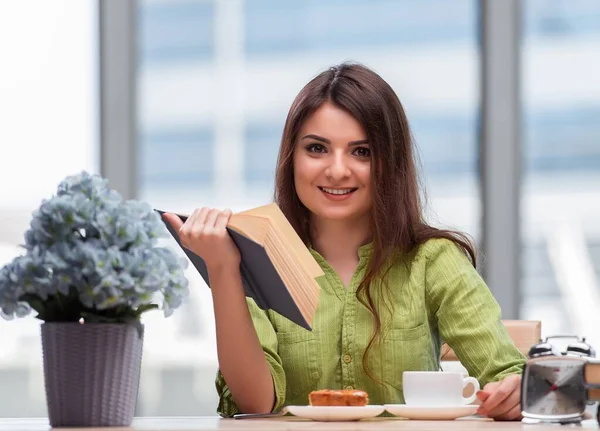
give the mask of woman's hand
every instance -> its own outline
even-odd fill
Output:
[[[276,398],[273,377],[250,313],[243,286],[240,271],[240,252],[226,229],[231,214],[230,210],[221,211],[214,209],[203,208],[195,210],[185,223],[175,214],[163,214],[164,219],[178,232],[182,246],[192,251],[203,259],[208,269],[214,310],[218,361],[220,370],[236,404],[240,411],[246,413],[262,413],[272,411]],[[240,358],[243,358],[244,366],[240,366]]]
[[[498,420],[520,420],[522,417],[520,403],[521,376],[516,374],[508,376],[499,382],[488,383],[482,390],[476,394],[481,403],[477,413]]]
[[[195,210],[185,223],[175,214],[167,213],[163,215],[164,219],[171,224],[178,233],[182,245],[202,258],[206,265],[209,272],[232,268],[238,268],[241,260],[239,251],[226,229],[227,224],[232,213],[228,210],[220,211],[216,209],[203,208]]]

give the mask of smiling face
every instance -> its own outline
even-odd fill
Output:
[[[330,103],[326,102],[303,122],[294,150],[293,160],[295,189],[300,200],[314,217],[331,220],[355,221],[368,218],[372,207],[371,164],[371,153],[364,128],[352,115]]]

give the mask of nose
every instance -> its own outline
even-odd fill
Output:
[[[330,159],[330,164],[326,167],[325,173],[327,177],[334,181],[340,181],[349,177],[351,173],[349,166],[344,154],[337,153],[337,154],[334,153]]]

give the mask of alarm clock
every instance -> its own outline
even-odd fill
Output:
[[[561,423],[578,422],[582,420],[587,405],[590,401],[585,376],[586,365],[595,355],[594,349],[581,338],[574,336],[551,336],[531,347],[523,372],[521,383],[521,410],[525,422],[552,422]],[[578,341],[568,345],[564,352],[559,352],[548,340],[552,338],[573,338]]]

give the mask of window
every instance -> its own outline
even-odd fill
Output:
[[[215,129],[211,118],[212,76],[215,49],[214,34],[215,3],[211,1],[178,0],[173,2],[157,1],[142,1],[138,3],[138,85],[139,91],[138,154],[138,181],[141,185],[140,197],[156,201],[158,194],[166,198],[175,188],[184,194],[188,190],[211,190],[215,178],[214,163],[215,151]]]
[[[22,252],[18,246],[23,243],[23,235],[29,224],[31,214],[45,198],[54,193],[59,182],[66,176],[85,170],[98,172],[97,94],[97,1],[79,1],[57,0],[50,2],[0,2],[0,51],[2,55],[2,68],[0,74],[0,184],[0,267]],[[47,415],[42,366],[40,323],[33,315],[10,322],[0,318],[0,417],[41,417]]]
[[[598,346],[596,314],[600,306],[598,245],[600,241],[599,219],[600,214],[600,102],[597,96],[600,91],[600,4],[593,0],[557,1],[526,0],[523,13],[524,23],[522,46],[523,160],[522,230],[524,247],[522,256],[523,282],[521,318],[543,319],[545,335],[566,334],[586,336],[593,345]]]

